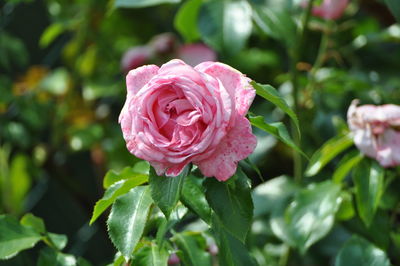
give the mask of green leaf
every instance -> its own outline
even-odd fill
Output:
[[[42,34],[39,41],[39,45],[41,48],[45,48],[50,44],[61,34],[62,34],[66,27],[63,24],[59,23],[54,23],[50,25],[49,25]]]
[[[341,200],[340,206],[336,214],[336,219],[341,221],[348,220],[354,217],[355,213],[355,210],[353,202],[352,194],[346,191],[342,191],[340,196]]]
[[[254,204],[254,213],[255,217],[260,216],[266,214],[271,214],[278,211],[286,206],[287,200],[299,189],[297,185],[293,182],[293,179],[286,176],[281,176],[272,179],[266,182],[259,185],[252,191],[252,195]]]
[[[130,265],[141,266],[167,266],[169,255],[168,251],[164,248],[157,246],[155,242],[152,242],[149,246],[145,246],[138,250],[135,254]]]
[[[181,174],[175,177],[158,176],[155,171],[151,166],[150,170],[149,183],[151,191],[151,195],[155,203],[161,210],[163,212],[167,219],[179,200],[181,195],[183,185],[186,177],[189,172],[191,167],[188,164],[183,170]]]
[[[254,81],[252,81],[251,84],[254,88],[256,91],[257,95],[261,96],[263,98],[272,103],[286,113],[292,120],[295,124],[299,135],[300,137],[300,131],[299,122],[296,114],[295,113],[289,106],[284,99],[277,90],[273,87],[269,85],[265,85],[257,83]]]
[[[335,262],[335,266],[347,266],[351,265],[374,266],[389,266],[390,264],[389,260],[385,252],[366,240],[362,238],[357,236],[353,236],[345,243],[341,249],[336,257]]]
[[[118,197],[126,193],[135,187],[143,184],[148,181],[148,176],[144,175],[139,175],[129,179],[124,179],[117,182],[110,186],[105,192],[104,196],[100,200],[96,202],[92,216],[91,221],[90,219],[89,225],[96,221],[99,216],[110,206],[111,206]]]
[[[114,203],[107,222],[108,226],[109,235],[116,248],[128,259],[134,250],[141,237],[145,226],[148,214],[152,201],[149,186],[140,186],[132,189],[127,193],[119,197]]]
[[[204,41],[216,50],[226,52],[231,55],[236,53],[243,49],[251,33],[252,28],[251,13],[251,8],[247,1],[241,0],[237,1],[207,1],[201,6],[198,23],[199,30]]]
[[[211,258],[210,254],[206,251],[207,245],[205,238],[199,233],[191,232],[184,232],[182,233],[177,233],[173,236],[172,240],[178,247],[182,251],[182,255],[181,259],[185,265],[192,266],[204,266],[211,265]]]
[[[175,27],[179,33],[183,36],[186,42],[192,42],[197,40],[201,37],[197,27],[197,21],[199,12],[202,2],[201,0],[189,0],[182,5],[175,17],[174,22]]]
[[[184,183],[182,191],[181,199],[182,203],[195,213],[204,221],[210,225],[211,219],[211,209],[205,197],[204,190],[200,182],[203,180],[192,175],[188,175]]]
[[[45,225],[42,219],[33,215],[32,213],[27,213],[21,218],[20,222],[23,226],[28,227],[29,227],[35,231],[40,234],[44,234],[46,231]]]
[[[206,198],[209,204],[225,228],[234,236],[243,242],[244,242],[251,225],[253,213],[253,204],[251,196],[251,190],[249,180],[239,167],[236,174],[226,182],[221,182],[212,178],[205,180],[206,192]]]
[[[296,38],[297,34],[297,27],[292,15],[288,11],[284,9],[272,9],[268,7],[253,6],[253,18],[255,22],[262,31],[267,35],[273,38],[284,42],[287,48],[292,48],[297,42]]]
[[[29,158],[26,156],[21,154],[17,154],[13,159],[11,163],[10,172],[10,185],[9,189],[11,193],[11,202],[13,209],[17,211],[18,213],[22,211],[26,196],[31,186],[31,178],[28,171]]]
[[[48,247],[46,247],[41,250],[38,261],[37,266],[50,266],[48,265],[57,266],[77,266],[77,262],[76,258],[72,255],[62,253]]]
[[[242,266],[244,265],[249,266],[253,266],[258,265],[255,261],[250,255],[245,245],[239,240],[227,231],[226,231],[225,227],[221,222],[219,218],[213,215],[212,225],[212,229],[214,233],[218,246],[218,257],[219,265],[234,266]]]
[[[400,2],[397,0],[385,0],[386,5],[388,6],[392,14],[393,14],[399,24],[400,22]]]
[[[345,222],[345,227],[351,232],[361,236],[370,241],[382,249],[387,250],[389,246],[390,242],[391,223],[391,218],[387,211],[382,211],[378,209],[378,210],[375,216],[369,227],[367,227],[364,223],[359,217],[355,217],[352,219]]]
[[[19,252],[25,249],[31,248],[41,239],[41,235],[34,230],[28,227],[21,225],[16,219],[11,216],[5,215],[0,215],[0,259],[6,259],[10,258],[14,256]]]
[[[161,222],[159,223],[157,232],[156,237],[156,241],[157,245],[162,246],[165,239],[165,236],[168,231],[176,224],[182,220],[182,216],[183,218],[189,210],[182,204],[178,204],[176,207],[171,213],[170,218],[169,216],[168,221],[166,218],[160,217]]]
[[[366,159],[360,162],[355,169],[353,175],[353,179],[355,187],[355,193],[358,212],[362,220],[368,228],[371,223],[373,219],[384,191],[384,169],[380,166],[374,161]]]
[[[142,162],[138,162],[133,168],[129,167],[126,167],[120,172],[119,173],[113,170],[109,170],[106,174],[103,180],[103,186],[106,190],[108,188],[115,183],[121,180],[128,179],[136,179],[141,180],[148,179],[148,172],[146,172],[146,167],[142,167]]]
[[[115,0],[114,6],[117,8],[140,8],[158,5],[167,3],[172,4],[178,3],[181,1],[179,0]]]
[[[271,228],[274,234],[289,245],[298,248],[303,255],[310,246],[328,234],[334,223],[335,214],[339,208],[340,200],[338,200],[341,187],[328,181],[318,184],[314,184],[303,190],[298,193],[293,201],[288,207],[286,212],[278,212],[274,214],[271,220]]]
[[[58,250],[62,250],[67,245],[68,241],[68,240],[67,236],[62,234],[48,233],[47,236],[48,239],[46,240],[45,238],[45,242],[50,241],[51,241],[51,244],[49,245],[54,245]]]
[[[335,157],[353,144],[353,141],[350,135],[346,134],[347,135],[339,135],[332,138],[325,143],[320,149],[315,152],[311,158],[307,168],[304,174],[309,177],[315,175],[328,163]]]
[[[252,125],[272,135],[293,149],[300,153],[305,157],[308,158],[293,141],[290,136],[287,130],[285,125],[282,122],[268,123],[265,122],[263,117],[261,116],[255,116],[249,115],[249,120],[251,124]]]
[[[356,165],[363,159],[363,155],[357,150],[350,153],[346,154],[343,158],[339,163],[333,175],[332,179],[334,183],[340,184],[343,180]]]

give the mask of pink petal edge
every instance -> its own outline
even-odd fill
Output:
[[[127,74],[126,79],[127,89],[128,93],[133,93],[135,94],[137,92],[144,86],[158,73],[159,67],[155,65],[146,65],[132,70]]]
[[[199,162],[194,162],[200,169],[204,176],[209,177],[213,176],[220,181],[225,181],[235,174],[237,167],[237,163],[250,155],[254,150],[257,144],[257,139],[252,133],[250,123],[245,117],[237,115],[235,125],[222,141],[211,156],[206,159]]]
[[[217,62],[205,62],[196,66],[195,69],[201,72],[203,72],[220,80],[223,85],[228,92],[231,97],[235,102],[235,108],[240,115],[245,115],[254,99],[256,93],[253,87],[249,84],[251,80],[243,74],[235,69],[225,64]]]

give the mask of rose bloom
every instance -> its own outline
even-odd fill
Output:
[[[389,104],[380,106],[370,105],[364,105],[357,108],[358,100],[354,100],[351,105],[348,111],[348,123],[350,128],[354,135],[354,140],[355,144],[360,150],[363,153],[370,157],[374,158],[384,167],[391,167],[400,165],[400,106]]]
[[[330,19],[335,20],[340,18],[344,12],[349,2],[349,0],[323,0],[323,1],[320,5],[312,7],[312,15],[320,17],[326,19]],[[307,1],[306,1],[301,4],[304,7],[308,6],[307,5]]]
[[[238,161],[246,158],[256,147],[256,138],[252,133],[250,124],[245,116],[255,96],[255,91],[249,83],[251,80],[238,71],[224,64],[216,62],[204,62],[193,68],[180,60],[174,59],[159,67],[155,65],[143,66],[129,72],[127,76],[127,98],[119,119],[128,150],[137,157],[149,161],[159,175],[175,176],[179,175],[187,164],[191,162],[197,166],[206,177],[214,176],[221,181],[228,180],[236,171]]]

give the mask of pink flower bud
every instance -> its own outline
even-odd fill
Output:
[[[315,16],[320,17],[327,20],[332,19],[330,20],[335,20],[340,18],[344,12],[349,2],[349,0],[323,0],[322,4],[318,6],[314,6],[312,10],[312,14]],[[307,5],[307,1],[302,3],[302,7],[308,6]]]
[[[131,70],[141,66],[147,63],[152,56],[151,50],[146,46],[139,46],[131,48],[130,49],[126,51],[122,57],[121,64],[121,69],[122,69],[124,73],[128,73]]]
[[[162,33],[164,34],[155,35],[157,36],[153,37],[149,44],[149,45],[153,50],[156,54],[168,54],[173,53],[177,44],[176,36],[174,34],[170,33]]]
[[[354,142],[360,151],[366,155],[377,160],[383,167],[392,167],[400,165],[400,106],[391,104],[379,106],[371,105],[364,105],[357,108],[358,100],[354,100],[348,110],[348,123],[351,130],[354,135]]]
[[[217,60],[217,56],[214,50],[213,50],[207,46],[201,43],[197,43],[195,44],[190,44],[184,45],[179,48],[177,56],[188,64],[192,66],[195,66],[203,62],[210,61],[215,61]]]
[[[178,256],[174,253],[172,254],[171,254],[168,260],[168,265],[178,265],[180,262],[180,260]]]

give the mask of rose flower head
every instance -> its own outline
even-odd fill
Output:
[[[336,20],[340,18],[343,14],[349,2],[349,0],[323,0],[321,4],[317,5],[312,8],[312,13],[313,15],[324,19],[331,20]],[[308,1],[306,1],[301,3],[301,6],[306,7]]]
[[[348,123],[350,128],[354,135],[354,141],[359,150],[366,155],[377,160],[383,167],[391,167],[400,165],[400,106],[391,104],[381,105],[382,106],[369,105],[365,105],[357,107],[358,100],[354,100],[351,105],[348,111]]]
[[[249,84],[250,80],[241,73],[227,65],[216,62],[205,62],[193,67],[180,60],[174,59],[159,67],[155,65],[142,66],[129,72],[126,78],[127,84],[127,97],[119,118],[123,134],[128,150],[137,157],[149,161],[159,175],[175,176],[179,175],[187,164],[194,163],[206,177],[214,177],[221,181],[227,180],[235,174],[238,162],[251,154],[255,148],[257,142],[256,138],[252,133],[250,124],[245,116],[255,96],[255,89]]]

